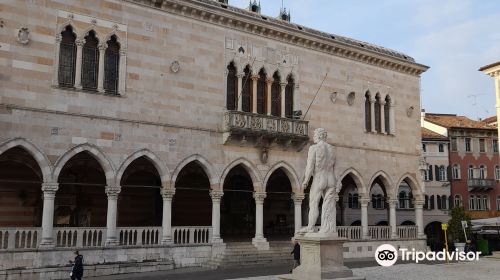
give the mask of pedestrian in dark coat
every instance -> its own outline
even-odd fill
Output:
[[[83,256],[79,254],[79,251],[75,251],[75,256],[74,261],[69,260],[72,265],[72,269],[70,275],[72,280],[81,280],[83,276]]]
[[[293,269],[300,265],[300,244],[295,239],[294,243],[294,247],[291,253],[292,255],[293,253],[293,258],[294,262]]]

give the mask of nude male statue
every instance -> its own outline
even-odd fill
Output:
[[[320,234],[336,234],[336,189],[337,185],[334,171],[335,163],[335,156],[333,152],[333,148],[330,144],[326,143],[327,133],[323,128],[317,128],[314,132],[314,144],[309,148],[306,168],[304,180],[302,186],[305,190],[311,177],[313,177],[313,180],[309,195],[309,208],[308,225],[299,231],[299,233],[313,233],[315,224],[319,214],[319,203],[322,196],[323,202],[322,210]]]

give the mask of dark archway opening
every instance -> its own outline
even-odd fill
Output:
[[[239,165],[230,170],[225,179],[223,187],[224,191],[224,195],[222,199],[221,208],[221,236],[226,241],[239,241],[251,239],[255,233],[255,201],[253,197],[253,192],[254,192],[252,180],[250,176],[243,166]]]
[[[358,190],[357,186],[352,176],[349,174],[342,179],[342,188],[339,194],[339,198],[337,216],[337,220],[340,225],[344,226],[349,225],[354,221],[358,220],[361,216],[360,210],[360,204]]]
[[[105,192],[106,180],[105,174],[100,164],[90,153],[84,151],[77,154],[67,161],[61,171],[58,179],[59,187],[55,199],[54,225],[60,227],[106,227],[107,205],[107,197]]]
[[[162,226],[162,198],[160,193],[161,185],[161,179],[157,170],[150,160],[144,156],[138,158],[131,162],[124,172],[120,182],[121,188],[118,204],[118,210],[117,225],[121,227],[129,227]]]
[[[288,240],[294,235],[294,205],[291,198],[292,192],[292,187],[289,179],[285,172],[280,168],[273,172],[267,183],[266,190],[267,196],[264,202],[264,219],[263,223],[264,227],[264,236],[269,240]]]
[[[175,184],[176,192],[173,199],[172,210],[173,208],[172,223],[173,226],[211,226],[212,208],[212,204],[210,194],[210,181],[204,169],[196,162],[191,162],[182,168],[177,177]]]
[[[36,161],[25,149],[19,147],[15,147],[8,150],[0,155],[0,227],[37,227],[41,226],[43,204],[41,187],[43,176],[41,170]]]
[[[433,251],[442,251],[445,246],[445,240],[443,231],[441,226],[441,222],[434,221],[434,222],[429,223],[424,229],[424,231],[427,237],[427,244],[431,249]]]
[[[376,220],[385,214],[385,220],[375,225],[388,225],[387,221],[389,220],[389,208],[387,202],[388,197],[387,192],[385,185],[379,177],[375,179],[370,188],[370,205],[368,209],[368,220]],[[384,224],[379,224],[383,222]],[[372,216],[372,219],[369,217]]]

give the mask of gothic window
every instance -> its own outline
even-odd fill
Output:
[[[119,60],[120,56],[119,53],[120,49],[120,45],[117,40],[117,38],[114,34],[107,42],[107,47],[105,52],[104,79],[104,88],[107,93],[118,94],[118,88],[119,66]]]
[[[251,112],[252,110],[252,85],[253,83],[251,79],[251,70],[249,65],[247,65],[244,70],[244,74],[242,84],[243,89],[241,93],[242,103],[242,111],[247,112]]]
[[[75,45],[76,36],[74,32],[72,27],[68,25],[65,30],[61,32],[61,38],[59,55],[58,76],[58,82],[60,86],[67,87],[73,87],[75,80],[76,51],[76,43]]]
[[[426,195],[424,197],[424,202],[423,209],[428,209],[429,207],[429,197],[430,196]]]
[[[435,208],[435,206],[434,195],[431,195],[430,198],[429,205],[429,209],[431,209],[431,210]]]
[[[266,105],[267,97],[267,91],[266,78],[267,76],[265,70],[262,68],[259,72],[259,77],[257,83],[257,113],[260,114],[266,114],[266,110],[267,104]]]
[[[90,31],[86,37],[85,35],[85,43],[82,50],[82,88],[89,90],[97,90],[98,68],[99,55],[98,44],[98,39],[97,39],[94,31]]]
[[[227,70],[228,70],[227,79],[227,91],[226,106],[227,110],[234,110],[236,109],[236,105],[237,81],[237,73],[236,68],[233,62],[232,62],[228,65]]]
[[[471,165],[469,165],[468,170],[468,179],[474,179],[474,167]]]
[[[485,166],[481,165],[479,169],[479,179],[485,179],[486,177],[486,170]]]
[[[385,101],[386,102],[384,106],[384,114],[385,128],[385,132],[388,134],[390,134],[391,130],[390,129],[390,109],[391,101],[390,96],[386,96]]]
[[[375,100],[375,129],[379,134],[381,131],[381,102],[379,94],[377,94]]]
[[[461,196],[457,194],[456,196],[455,194],[454,201],[454,207],[460,207],[462,205],[462,201]]]
[[[459,165],[455,164],[454,164],[452,168],[452,171],[453,179],[460,179],[460,169]]]
[[[293,117],[293,96],[295,84],[292,75],[289,75],[287,79],[287,83],[285,89],[285,115],[288,119]]]
[[[281,86],[280,84],[281,80],[280,76],[278,72],[275,72],[273,76],[273,80],[271,88],[271,115],[280,117],[281,113]]]
[[[366,92],[365,97],[365,128],[367,132],[370,132],[371,130],[371,106],[370,101],[371,97],[369,92]]]

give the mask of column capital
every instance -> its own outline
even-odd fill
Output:
[[[396,204],[398,200],[396,199],[388,199],[387,202],[388,203],[390,208],[395,208],[396,206]]]
[[[414,202],[415,208],[423,208],[424,202],[424,200],[422,199],[415,199]]]
[[[364,206],[367,207],[370,201],[370,199],[368,198],[360,198],[359,201],[362,207]]]
[[[250,77],[253,81],[257,81],[259,79],[259,75],[251,75],[251,77]]]
[[[61,34],[57,34],[55,38],[55,43],[58,44],[62,41],[62,38]]]
[[[127,50],[125,49],[120,49],[119,53],[121,57],[122,56],[126,56]]]
[[[301,204],[304,198],[305,198],[305,194],[303,193],[292,193],[291,197],[295,204]]]
[[[222,190],[214,189],[212,190],[210,190],[210,195],[212,199],[212,201],[216,202],[220,202],[221,198],[223,197],[224,193]]]
[[[75,39],[75,43],[78,47],[82,47],[85,43],[85,40],[83,39],[77,39],[76,41]]]
[[[52,182],[50,183],[42,183],[42,190],[44,194],[47,193],[55,193],[58,189],[59,183],[56,183]]]
[[[287,84],[287,82],[280,82],[280,86],[283,88],[285,88]]]
[[[175,194],[175,188],[162,188],[161,193],[161,194],[164,200],[171,200]]]
[[[242,78],[245,76],[245,73],[243,72],[239,73],[236,75],[236,76],[241,79]]]
[[[254,198],[256,203],[263,203],[265,198],[267,197],[267,196],[266,192],[254,192],[253,195]]]
[[[107,49],[107,44],[103,43],[100,43],[98,46],[99,51],[105,51],[106,47]]]
[[[121,190],[121,188],[117,186],[106,186],[105,191],[108,197],[108,199],[117,199],[119,194]]]
[[[275,81],[273,79],[266,79],[266,84],[271,84]]]

